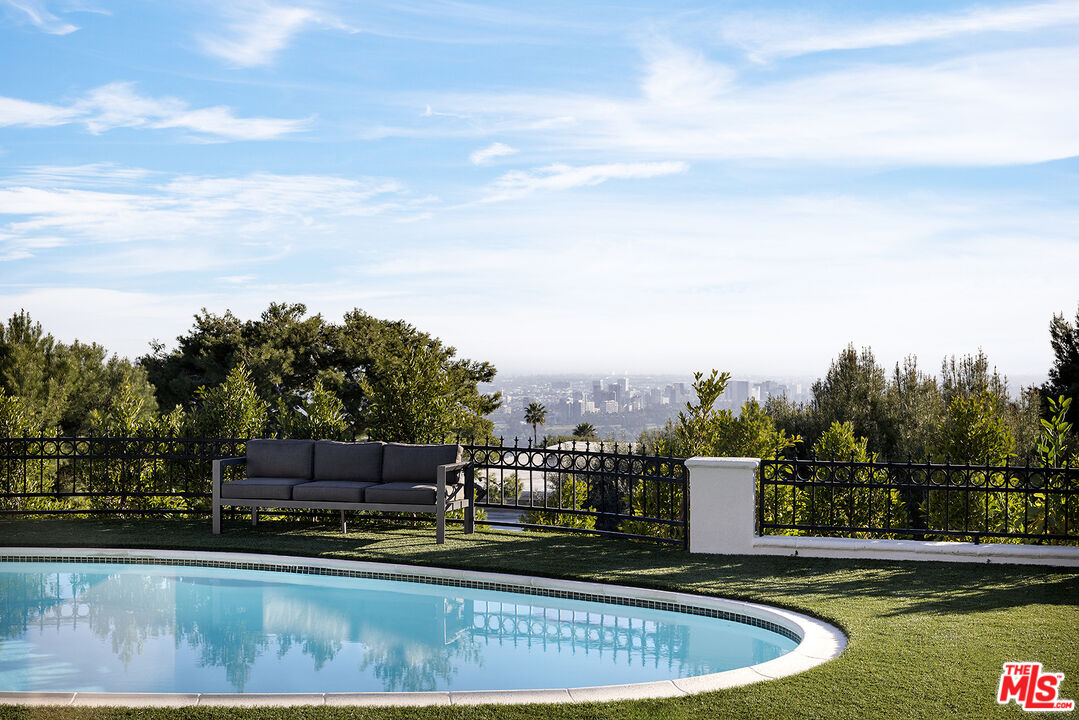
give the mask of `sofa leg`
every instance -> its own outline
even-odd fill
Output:
[[[217,504],[214,504],[212,518],[212,534],[221,534],[221,506]]]
[[[347,534],[347,530],[346,519],[344,510],[340,510],[340,522],[341,530],[343,534]]]
[[[470,501],[464,510],[464,527],[463,532],[466,534],[471,534],[474,532],[475,518],[475,509],[473,503]]]
[[[444,544],[445,540],[445,506],[438,508],[436,515],[436,544]]]
[[[259,517],[259,510],[257,507],[253,507],[251,517],[251,526],[257,526],[258,521]]]

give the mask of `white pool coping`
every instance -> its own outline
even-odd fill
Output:
[[[846,648],[847,637],[834,626],[799,613],[752,603],[669,591],[528,576],[398,564],[259,554],[169,550],[80,548],[0,548],[0,555],[10,559],[48,557],[131,561],[145,559],[166,563],[197,564],[201,561],[241,563],[254,569],[298,570],[314,568],[333,571],[383,573],[460,582],[481,582],[512,585],[546,591],[582,593],[605,597],[680,604],[700,609],[730,612],[775,624],[803,638],[794,650],[771,661],[723,672],[672,680],[619,685],[531,690],[323,693],[113,693],[0,691],[0,704],[149,707],[352,705],[356,706],[457,705],[594,702],[674,697],[736,687],[801,673],[838,656]]]

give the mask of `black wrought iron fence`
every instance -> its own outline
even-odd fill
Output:
[[[575,443],[546,447],[515,444],[509,447],[499,442],[464,443],[465,456],[476,464],[477,506],[489,514],[488,525],[559,529],[645,539],[658,542],[684,544],[687,534],[687,473],[683,459],[643,454],[627,444]],[[0,515],[116,514],[129,515],[199,515],[210,511],[212,460],[244,454],[245,438],[129,437],[36,437],[0,437]]]
[[[760,534],[793,534],[869,538],[966,539],[979,543],[982,539],[1079,543],[1079,466],[1056,468],[1033,465],[982,465],[922,462],[862,462],[828,459],[767,459],[760,463],[757,501],[758,527]]]
[[[244,440],[228,438],[122,437],[88,435],[80,437],[0,437],[0,514],[196,514],[209,512],[211,466],[214,459],[244,454]]]
[[[476,466],[477,485],[482,489],[478,507],[510,513],[508,520],[488,519],[489,524],[536,528],[550,526],[593,533],[635,537],[662,542],[685,544],[688,512],[687,474],[684,459],[645,453],[626,443],[567,442],[552,446],[521,446],[515,442],[512,447],[501,444],[469,444],[464,448]]]

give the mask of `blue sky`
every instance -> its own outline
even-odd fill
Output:
[[[869,345],[887,366],[914,352],[930,371],[947,355],[984,350],[1001,370],[1015,376],[1044,374],[1051,363],[1047,326],[1054,312],[1074,317],[1079,287],[1079,2],[989,3],[566,3],[180,1],[0,0],[0,309],[7,315],[23,307],[61,339],[93,340],[135,357],[155,338],[171,344],[201,307],[252,318],[272,300],[299,302],[335,321],[354,306],[386,319],[403,318],[506,372],[689,372],[716,366],[743,375],[819,375],[845,344]]]

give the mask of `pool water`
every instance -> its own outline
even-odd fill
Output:
[[[1,562],[0,567],[0,691],[163,692],[330,692],[538,689],[646,682],[713,673],[768,661],[794,649],[797,642],[777,633],[742,623],[675,612],[498,591],[409,582],[224,568],[84,563]]]

